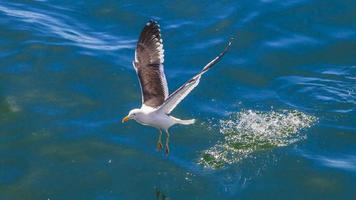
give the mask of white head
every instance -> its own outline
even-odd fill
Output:
[[[136,120],[137,118],[138,117],[143,113],[141,109],[139,109],[135,108],[137,109],[132,109],[127,116],[122,119],[122,123],[126,122],[131,119],[132,119]]]

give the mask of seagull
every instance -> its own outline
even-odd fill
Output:
[[[184,120],[171,116],[170,114],[179,103],[199,84],[201,76],[208,71],[211,67],[217,63],[228,50],[231,44],[231,40],[222,52],[205,66],[202,70],[171,94],[169,95],[167,82],[164,71],[164,54],[163,43],[158,22],[151,20],[146,24],[141,33],[136,47],[134,59],[132,63],[138,77],[141,89],[142,99],[142,104],[141,108],[132,109],[127,116],[122,119],[122,123],[126,122],[131,119],[143,125],[154,127],[158,129],[159,133],[157,144],[157,149],[159,152],[162,148],[161,136],[162,138],[162,130],[166,132],[165,152],[167,156],[169,153],[169,136],[170,138],[169,128],[176,124],[187,125],[195,124],[195,119]]]

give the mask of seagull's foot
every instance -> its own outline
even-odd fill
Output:
[[[157,151],[161,151],[163,146],[162,147],[162,143],[161,142],[157,142],[156,149]]]
[[[170,151],[169,149],[169,145],[166,145],[165,148],[165,152],[166,156],[168,156]]]

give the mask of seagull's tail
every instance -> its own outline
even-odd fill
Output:
[[[180,120],[180,122],[179,123],[183,125],[190,125],[195,123],[195,119],[191,119],[187,120]]]
[[[171,116],[177,124],[188,125],[194,124],[195,123],[195,119],[184,120],[176,118]]]

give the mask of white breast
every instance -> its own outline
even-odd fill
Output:
[[[169,116],[161,112],[154,111],[152,112],[147,112],[137,116],[136,119],[136,121],[144,125],[152,126],[153,127],[163,129],[167,129],[176,123],[175,122],[170,116]]]

